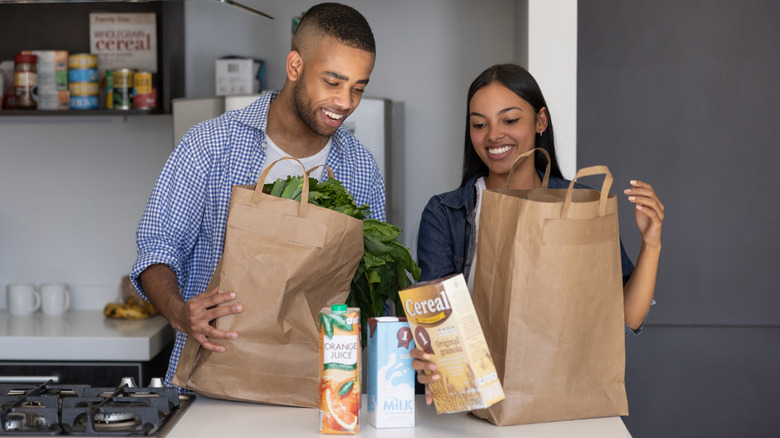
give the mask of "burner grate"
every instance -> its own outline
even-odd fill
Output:
[[[0,384],[0,434],[13,435],[57,435],[62,433],[59,417],[60,405],[59,398],[83,396],[88,385],[56,385],[50,382],[38,385],[10,384]]]
[[[115,388],[93,388],[87,385],[55,385],[50,382],[37,386],[26,385],[0,384],[0,435],[34,436],[65,435],[90,436],[164,436],[195,398],[192,394],[179,394],[173,387],[155,387],[143,388],[129,387],[125,384]]]

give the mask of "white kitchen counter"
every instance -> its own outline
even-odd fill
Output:
[[[172,438],[210,437],[214,436],[231,437],[322,437],[331,435],[323,435],[318,432],[318,411],[314,409],[275,406],[211,399],[198,395],[194,402],[166,436]],[[558,438],[630,438],[630,434],[621,419],[617,417],[564,421],[516,426],[496,427],[486,421],[467,414],[455,414],[437,415],[434,407],[425,405],[422,395],[418,395],[416,402],[416,428],[377,429],[365,422],[365,395],[363,399],[360,432],[357,436],[365,437],[398,438],[470,437],[491,438],[495,437]]]
[[[38,313],[28,316],[15,316],[0,310],[0,357],[4,360],[79,361],[149,361],[174,340],[174,331],[163,317],[159,315],[143,320],[121,320],[106,318],[100,310],[71,310],[60,316],[51,316]]]

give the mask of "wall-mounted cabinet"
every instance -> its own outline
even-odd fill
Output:
[[[14,55],[23,50],[66,50],[70,53],[89,53],[90,41],[90,12],[125,13],[152,12],[156,14],[157,52],[157,107],[152,110],[76,110],[54,111],[28,110],[0,110],[0,115],[92,115],[171,114],[171,99],[184,96],[184,6],[181,0],[168,1],[136,2],[78,2],[56,3],[0,3],[0,60],[13,60]]]

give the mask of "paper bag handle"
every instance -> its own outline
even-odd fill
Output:
[[[607,201],[610,189],[613,181],[613,177],[607,167],[603,165],[598,165],[580,169],[575,176],[570,182],[567,191],[561,215],[561,218],[566,218],[572,199],[574,184],[575,180],[581,177],[596,175],[605,175],[601,190],[599,205],[599,217],[603,217],[606,211]]]
[[[265,181],[272,167],[277,163],[283,160],[290,159],[294,160],[301,165],[303,177],[303,183],[299,213],[299,217],[306,217],[307,213],[308,204],[309,185],[308,174],[306,171],[305,167],[300,161],[293,157],[282,157],[269,165],[265,168],[259,177],[256,186],[251,202],[251,206],[258,206],[260,202],[260,199]]]
[[[306,175],[308,176],[309,175],[317,169],[324,166],[328,173],[328,177],[335,180],[335,176],[333,172],[329,166],[322,164],[320,164],[306,171]]]
[[[549,152],[542,148],[534,148],[520,155],[515,161],[512,165],[507,180],[505,189],[508,189],[512,177],[518,164],[526,158],[531,155],[536,151],[540,151],[544,154],[547,159],[547,164],[545,172],[542,183],[542,188],[548,188],[549,182],[550,170],[551,166]]]

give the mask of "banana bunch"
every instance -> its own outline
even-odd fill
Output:
[[[121,302],[109,302],[105,307],[103,312],[106,317],[117,319],[143,319],[159,314],[158,310],[145,300],[138,294],[129,277],[128,275],[122,278],[121,289]]]
[[[106,304],[103,312],[106,317],[118,319],[144,319],[151,316],[150,312],[145,308],[134,303],[119,303],[111,302]]]
[[[130,305],[136,307],[141,307],[149,316],[153,316],[159,313],[157,309],[148,302],[142,299],[136,292],[132,294],[127,296],[123,296],[123,304]]]

